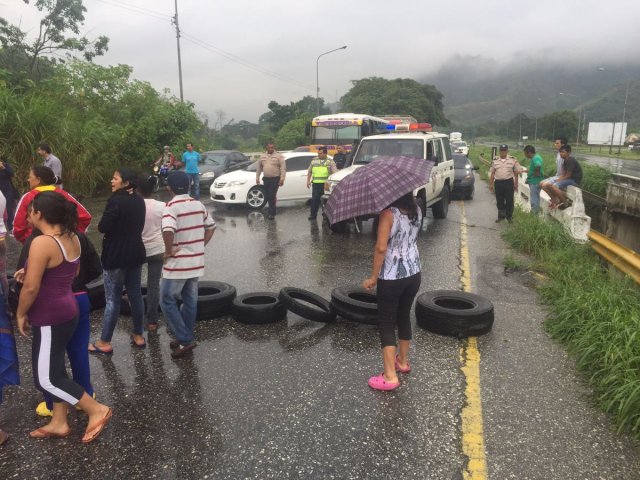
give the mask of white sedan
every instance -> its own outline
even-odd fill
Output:
[[[257,161],[245,169],[223,174],[214,181],[210,188],[210,197],[213,202],[223,204],[246,204],[253,209],[260,209],[265,206],[266,200],[264,186],[255,184]],[[277,200],[306,200],[311,198],[311,190],[306,187],[307,171],[312,159],[316,157],[316,153],[300,152],[283,153],[286,163],[286,178],[283,186],[278,189]]]

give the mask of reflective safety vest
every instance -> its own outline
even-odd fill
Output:
[[[323,160],[317,158],[312,160],[312,183],[326,183],[330,174],[330,164],[331,160],[327,159]]]

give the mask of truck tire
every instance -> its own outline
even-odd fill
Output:
[[[270,292],[255,292],[238,296],[233,300],[232,307],[232,314],[235,320],[241,323],[248,324],[265,324],[277,322],[285,319],[287,310],[284,304],[279,301],[278,294]]]
[[[361,313],[352,311],[344,307],[343,305],[332,302],[331,307],[332,311],[338,316],[346,320],[351,321],[357,323],[369,325],[378,325],[378,321],[377,314],[365,313]]]
[[[279,297],[280,301],[285,305],[288,310],[306,319],[318,322],[329,323],[335,321],[336,313],[331,310],[329,301],[314,293],[303,289],[292,287],[285,287],[280,290]]]
[[[432,206],[432,212],[434,217],[438,219],[444,219],[447,217],[450,200],[450,192],[449,185],[445,184],[441,193],[441,200]]]
[[[361,287],[337,287],[332,290],[331,297],[331,303],[339,307],[343,310],[358,314],[370,315],[377,316],[377,297],[375,293]]]
[[[436,334],[459,337],[476,336],[489,332],[494,322],[494,305],[487,299],[479,295],[460,291],[438,290],[423,293],[417,297],[415,309],[417,325]]]
[[[198,292],[196,321],[208,320],[228,315],[231,311],[233,301],[236,297],[236,288],[228,283],[213,281],[200,281],[198,284]]]

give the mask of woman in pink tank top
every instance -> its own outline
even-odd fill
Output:
[[[65,365],[65,349],[75,330],[78,313],[71,286],[78,269],[80,253],[80,245],[75,232],[77,225],[76,206],[57,192],[41,192],[29,206],[29,221],[43,234],[33,240],[24,271],[23,285],[16,314],[18,327],[21,334],[27,338],[30,325],[33,334],[32,343],[32,365],[36,387],[53,397],[53,415],[50,423],[31,432],[30,437],[38,439],[67,437],[72,433],[67,420],[68,405],[76,405],[88,414],[88,427],[82,439],[82,443],[89,443],[99,436],[112,415],[110,408],[97,402],[85,392],[83,388],[67,376]]]

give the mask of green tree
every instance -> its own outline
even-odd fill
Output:
[[[276,136],[275,141],[278,149],[285,150],[293,149],[302,145],[309,145],[310,141],[310,137],[305,134],[305,125],[311,120],[312,116],[306,115],[289,121],[279,130]]]
[[[399,79],[389,80],[379,77],[371,77],[352,81],[353,87],[340,99],[344,111],[364,113],[372,115],[399,114],[413,116],[420,121],[424,121],[441,126],[447,126],[449,122],[444,113],[442,100],[444,96],[432,85],[421,84],[411,79]]]
[[[34,5],[40,12],[44,12],[44,16],[40,21],[37,37],[31,42],[27,41],[26,34],[17,27],[8,23],[5,18],[0,18],[0,42],[4,49],[8,49],[11,53],[9,59],[13,60],[13,67],[22,64],[31,79],[40,79],[42,75],[38,68],[41,60],[47,68],[52,61],[48,56],[61,53],[81,52],[86,60],[91,60],[96,56],[104,54],[108,48],[108,38],[103,35],[92,41],[80,35],[80,28],[84,23],[86,9],[83,4],[82,0],[36,0]],[[27,5],[30,0],[23,0]]]
[[[272,101],[268,104],[269,111],[261,116],[259,122],[267,125],[267,128],[272,132],[278,132],[287,122],[304,117],[309,118],[313,118],[317,111],[317,106],[316,99],[310,96],[306,96],[296,102],[292,102],[288,105],[280,105],[278,102]],[[320,100],[321,107],[320,109],[321,113],[331,113],[324,105],[322,98]]]

